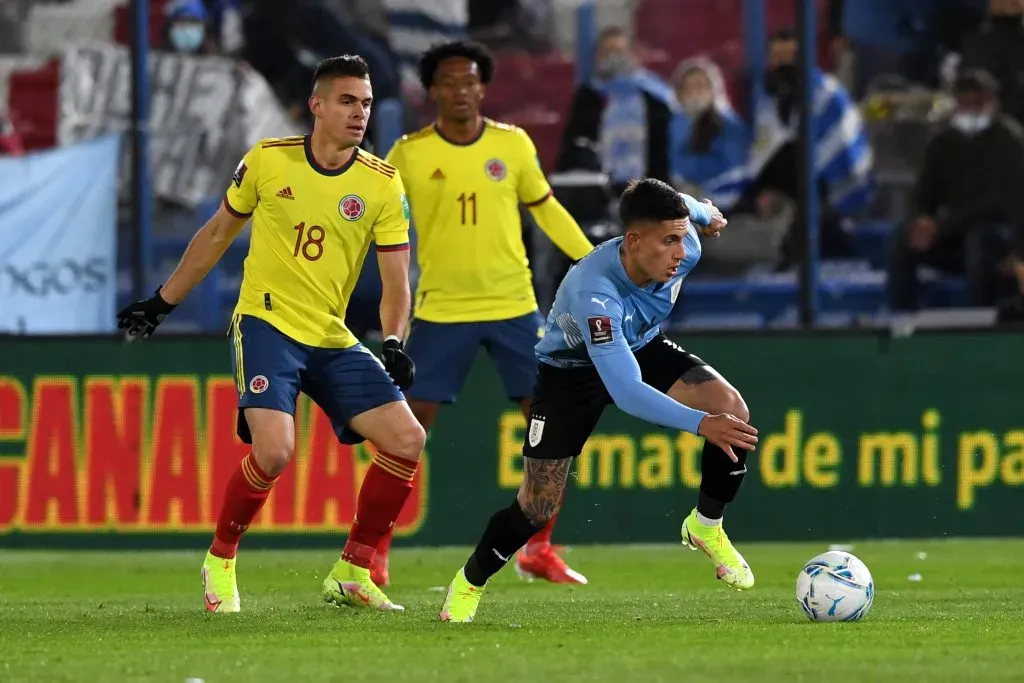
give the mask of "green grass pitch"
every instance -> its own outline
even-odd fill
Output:
[[[591,579],[587,587],[571,587],[521,582],[508,567],[490,585],[474,624],[453,626],[436,622],[444,587],[467,555],[468,549],[397,550],[393,553],[391,598],[407,606],[403,615],[330,608],[319,603],[319,584],[336,557],[332,551],[244,551],[239,558],[241,615],[204,614],[199,577],[203,552],[113,553],[0,551],[0,681],[161,681],[181,683],[192,677],[210,683],[268,681],[582,681],[715,681],[1019,681],[1024,680],[1024,541],[947,541],[857,542],[852,550],[872,569],[878,594],[867,620],[850,624],[813,624],[805,619],[794,599],[794,579],[803,561],[828,548],[820,544],[740,544],[759,581],[753,591],[738,594],[719,585],[703,555],[675,546],[579,547],[567,557]]]

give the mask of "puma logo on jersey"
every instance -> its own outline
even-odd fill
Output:
[[[624,321],[627,322],[631,321],[633,318],[634,314],[632,313],[631,313],[626,316],[625,315]]]
[[[606,309],[606,304],[608,300],[608,298],[601,300],[595,297],[592,297],[591,301],[598,304],[604,309]]]
[[[281,190],[275,195],[279,198],[286,199],[290,199],[294,200],[295,198],[289,185]]]

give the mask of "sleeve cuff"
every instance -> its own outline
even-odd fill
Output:
[[[410,249],[410,243],[402,243],[404,244],[386,245],[377,245],[376,249],[379,252],[387,252],[406,251]]]
[[[225,196],[223,200],[223,205],[226,210],[232,215],[237,218],[248,218],[252,216],[252,212],[246,213],[240,212],[233,208],[230,204],[226,196]]]
[[[533,208],[538,206],[542,204],[546,201],[553,196],[553,190],[549,189],[547,193],[539,199],[531,202],[526,202],[525,205],[528,208]]]

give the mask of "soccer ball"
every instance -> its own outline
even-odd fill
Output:
[[[829,551],[816,556],[806,563],[798,575],[796,585],[796,599],[807,616],[814,621],[858,621],[868,614],[873,603],[874,587],[870,571],[862,561],[850,553],[835,551]]]

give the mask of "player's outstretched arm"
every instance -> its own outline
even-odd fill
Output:
[[[563,253],[575,261],[584,257],[592,250],[593,246],[575,220],[553,195],[548,195],[538,203],[527,204],[531,214],[541,229]]]
[[[189,243],[178,265],[167,281],[160,289],[160,294],[164,300],[173,305],[179,303],[210,271],[223,256],[227,249],[244,227],[248,219],[234,216],[222,203],[217,212],[202,226]]]
[[[539,226],[559,249],[575,261],[585,257],[594,247],[574,219],[555,197],[540,165],[535,146],[525,131],[518,129],[518,134],[515,140],[517,158],[521,166],[517,184],[517,193],[520,201],[524,203]]]
[[[413,361],[405,354],[403,342],[411,305],[411,296],[408,277],[410,258],[410,252],[407,246],[405,248],[390,250],[378,246],[378,262],[382,283],[382,293],[380,307],[381,330],[385,338],[382,350],[382,355],[385,368],[398,387],[403,390],[408,389],[413,383],[415,376],[415,367]]]
[[[700,227],[706,227],[710,225],[715,217],[715,212],[721,218],[721,212],[708,201],[704,202],[700,201],[685,193],[680,193],[686,204],[690,214],[690,221],[694,224]]]
[[[621,327],[622,305],[612,293],[582,292],[577,294],[570,310],[582,332],[587,350],[609,394],[617,406],[625,412],[651,423],[697,434],[699,426],[706,413],[683,405],[643,382],[640,368],[627,343]]]
[[[378,262],[382,283],[382,293],[379,312],[384,337],[394,336],[400,339],[404,338],[411,307],[411,295],[408,276],[410,261],[410,252],[408,248],[393,250],[384,250],[378,247]]]
[[[197,284],[203,279],[222,256],[231,242],[245,225],[247,219],[234,216],[222,205],[218,211],[193,237],[177,267],[165,284],[150,298],[130,304],[117,313],[118,328],[125,331],[128,339],[149,337],[163,320],[188,293]]]

